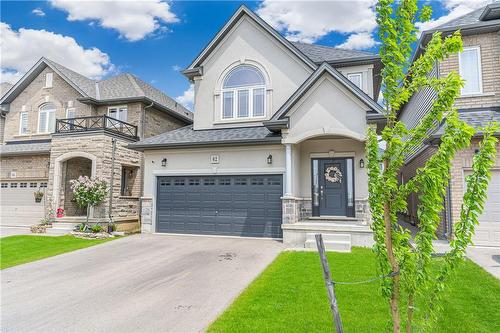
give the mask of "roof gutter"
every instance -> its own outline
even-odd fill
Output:
[[[194,142],[187,142],[171,143],[167,144],[163,143],[159,144],[129,144],[128,147],[130,149],[140,151],[165,149],[188,148],[209,147],[233,146],[250,145],[274,144],[281,143],[281,137],[273,137],[275,138],[252,140],[236,140],[224,142],[218,141],[209,141],[193,143]]]

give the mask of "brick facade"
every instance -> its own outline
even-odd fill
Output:
[[[494,32],[484,34],[465,36],[462,37],[464,47],[473,46],[480,46],[481,60],[483,95],[461,97],[456,100],[455,106],[459,109],[500,106],[500,36],[498,32]],[[441,77],[446,76],[451,71],[459,72],[459,59],[458,54],[454,54],[447,59],[441,62],[439,66],[439,72]]]
[[[479,95],[461,96],[456,100],[455,105],[458,109],[469,109],[489,107],[500,107],[500,36],[498,32],[463,36],[463,47],[480,46],[483,93]],[[465,172],[471,169],[474,152],[478,147],[478,140],[473,140],[470,148],[462,151],[457,152],[450,171],[449,195],[445,199],[443,204],[446,209],[442,214],[442,222],[437,231],[438,236],[450,237],[449,232],[451,228],[450,224],[459,219],[464,191]],[[404,167],[401,174],[403,182],[413,177],[417,168],[422,167],[428,159],[436,151],[435,147],[428,146],[415,156]],[[439,73],[442,78],[452,71],[459,72],[459,59],[458,54],[454,54],[439,64]],[[418,202],[418,194],[411,194],[408,203],[408,214],[404,217],[413,223],[417,223],[417,214],[416,209]],[[500,168],[500,158],[498,154],[495,168]],[[500,144],[497,144],[497,152],[500,148]]]
[[[2,156],[0,166],[0,179],[4,181],[9,180],[9,181],[20,180],[40,180],[45,181],[48,179],[49,171],[49,155],[37,155],[35,156]],[[11,172],[16,172],[16,178],[11,178]]]

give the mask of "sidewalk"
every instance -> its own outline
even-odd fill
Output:
[[[475,263],[480,266],[494,276],[500,280],[500,248],[490,247],[486,247],[472,246],[467,249],[467,257]],[[433,243],[436,253],[447,253],[450,249],[449,242],[445,240],[434,240]],[[416,227],[405,222],[399,221],[401,226],[410,230],[412,234],[412,237],[414,237],[418,229]]]

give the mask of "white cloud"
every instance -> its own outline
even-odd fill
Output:
[[[351,34],[344,43],[336,46],[338,47],[348,49],[353,49],[357,50],[368,49],[373,47],[379,43],[373,37],[370,33],[363,32],[359,33]]]
[[[484,6],[488,3],[493,2],[490,0],[446,0],[442,2],[442,4],[448,12],[448,13],[436,19],[431,20],[427,22],[419,22],[416,24],[420,31],[420,32],[432,29],[438,26],[455,19],[468,13],[472,11],[480,8]]]
[[[22,28],[17,31],[13,30],[7,23],[0,22],[0,47],[2,51],[1,64],[2,82],[9,82],[14,83],[23,74],[27,71],[43,56],[48,58],[77,72],[92,78],[100,78],[113,70],[114,66],[111,63],[108,55],[97,48],[85,48],[78,44],[74,38],[43,30],[26,29]]]
[[[264,0],[257,12],[263,19],[277,29],[285,32],[285,36],[290,40],[295,41],[299,41],[311,43],[332,32],[347,33],[371,33],[376,27],[374,6],[377,0],[339,1],[319,1],[315,2],[301,1],[286,1]]]
[[[173,65],[172,67],[171,65],[172,70],[178,72],[182,69],[181,66],[177,65]]]
[[[32,10],[32,12],[34,15],[42,17],[46,15],[44,11],[40,8],[36,8]]]
[[[194,84],[190,84],[189,88],[185,91],[184,91],[183,95],[176,97],[176,100],[190,110],[193,110],[194,102]]]
[[[160,24],[165,23],[174,23],[179,21],[175,14],[171,11],[170,4],[160,0],[127,0],[115,1],[111,0],[85,1],[51,0],[51,3],[54,7],[68,12],[68,20],[73,21],[96,20],[102,27],[117,30],[124,37],[130,41],[135,41],[140,40],[157,31],[165,31],[165,27]]]

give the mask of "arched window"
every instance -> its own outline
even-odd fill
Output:
[[[38,128],[38,133],[53,133],[55,130],[56,118],[55,120],[56,106],[51,103],[45,103],[39,107]]]
[[[222,119],[251,118],[263,117],[265,114],[265,80],[260,70],[253,66],[249,65],[240,65],[229,72],[223,81],[222,92]]]

